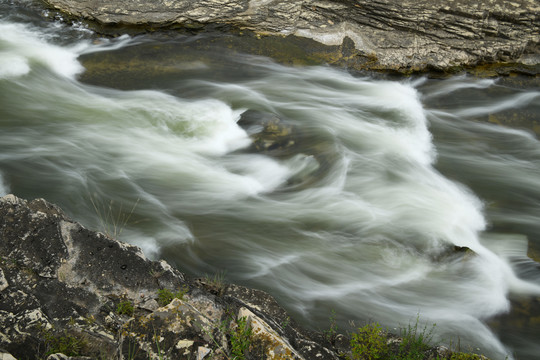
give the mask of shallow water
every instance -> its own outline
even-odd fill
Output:
[[[39,12],[1,1],[0,30],[0,191],[28,198],[42,197],[61,206],[76,220],[141,246],[149,257],[164,258],[192,275],[224,273],[227,280],[269,291],[301,324],[325,330],[334,310],[341,329],[348,329],[349,321],[377,320],[391,329],[407,326],[419,316],[422,324],[435,324],[436,340],[457,343],[495,358],[535,359],[540,325],[532,320],[540,314],[534,307],[540,296],[539,265],[527,257],[528,245],[539,246],[540,174],[540,145],[533,131],[540,114],[540,89],[532,82],[525,88],[514,87],[508,81],[459,77],[443,80],[411,79],[392,81],[352,75],[342,70],[322,66],[290,67],[219,45],[220,35],[123,37],[113,40],[98,40],[86,29],[43,21]],[[275,119],[282,141],[269,148],[253,148],[252,139],[269,139],[269,119]],[[505,127],[494,123],[526,118],[517,124],[530,129]],[[533,308],[522,322],[519,308]],[[514,314],[499,317],[513,308]]]

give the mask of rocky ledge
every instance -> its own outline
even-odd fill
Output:
[[[467,67],[497,64],[495,69],[500,73],[516,71],[536,76],[540,71],[540,3],[536,0],[296,0],[287,1],[267,0],[114,0],[44,0],[50,7],[76,18],[82,18],[104,26],[134,26],[148,29],[165,28],[181,28],[198,29],[207,26],[222,26],[253,31],[258,34],[284,37],[291,36],[313,39],[320,43],[339,48],[331,56],[323,50],[321,55],[325,60],[357,69],[388,70],[404,73],[429,70],[454,71]]]
[[[334,332],[330,335],[302,330],[275,301],[271,296],[261,291],[224,283],[218,278],[190,279],[164,261],[149,261],[139,248],[110,238],[101,233],[90,231],[67,217],[62,210],[42,199],[27,201],[11,195],[0,198],[0,359],[173,359],[346,359],[351,353],[350,343],[346,336]],[[425,359],[448,359],[452,353],[442,346],[426,350]],[[389,335],[388,344],[400,343],[399,338]]]

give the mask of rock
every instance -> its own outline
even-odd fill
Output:
[[[436,347],[431,349],[428,353],[427,359],[429,360],[433,360],[450,358],[452,354],[452,350],[451,352],[447,347],[443,346],[438,346]]]
[[[0,291],[2,291],[6,289],[9,285],[6,279],[2,270],[0,268]]]
[[[263,320],[245,307],[242,307],[238,313],[238,319],[245,318],[249,327],[251,328],[251,340],[256,344],[261,344],[265,351],[264,353],[267,358],[300,359],[304,359],[285,339],[280,336]]]
[[[328,0],[263,1],[257,0],[180,0],[176,1],[160,0],[141,0],[136,2],[124,0],[109,1],[103,0],[45,0],[51,7],[73,17],[84,18],[102,26],[139,26],[147,28],[182,27],[189,29],[212,26],[231,27],[250,30],[262,35],[285,36],[291,35],[313,39],[326,45],[340,47],[340,53],[334,55],[334,62],[358,69],[389,70],[403,72],[433,70],[456,71],[465,66],[473,66],[483,63],[505,63],[520,64],[513,71],[537,74],[540,67],[539,33],[540,23],[538,16],[540,6],[536,0],[484,0],[472,2],[464,0],[380,0],[376,1]]]
[[[335,350],[312,341],[311,335],[294,324],[286,313],[271,296],[263,292],[234,285],[214,284],[189,279],[164,261],[151,261],[145,258],[140,249],[87,229],[70,219],[57,207],[41,199],[28,201],[9,195],[0,199],[0,349],[4,349],[3,357],[60,359],[119,358],[139,359],[160,358],[189,359],[230,359],[231,343],[239,317],[249,317],[251,326],[258,331],[257,337],[250,338],[245,352],[255,351],[271,354],[293,354],[298,358],[311,358],[303,347],[309,343],[312,353],[326,354],[320,359],[338,359]],[[172,293],[170,303],[160,307],[158,303],[164,301],[158,295],[164,291]]]
[[[332,172],[339,156],[339,151],[330,139],[326,139],[321,135],[312,132],[294,124],[286,119],[281,118],[274,114],[255,110],[247,110],[242,114],[238,123],[250,136],[252,140],[252,146],[246,151],[260,153],[282,159],[286,159],[293,163],[296,172],[289,177],[286,186],[281,190],[305,188],[313,185]]]
[[[258,152],[272,155],[283,156],[290,155],[294,153],[295,144],[298,140],[298,131],[291,125],[287,124],[280,118],[273,114],[248,110],[242,114],[238,124],[246,129],[252,140],[252,150]]]
[[[205,357],[211,353],[211,349],[210,349],[206,347],[202,347],[202,346],[198,348],[197,360],[203,360]]]
[[[47,357],[47,360],[92,360],[92,358],[91,357],[79,356],[68,356],[61,353],[56,353],[58,354],[52,354]]]
[[[16,360],[16,358],[11,355],[11,354],[3,352],[0,351],[0,360]]]

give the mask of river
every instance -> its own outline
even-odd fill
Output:
[[[516,86],[517,79],[480,79],[462,75],[442,80],[419,77],[393,79],[361,75],[326,66],[288,66],[223,45],[228,34],[171,35],[153,34],[102,39],[82,25],[68,26],[51,18],[32,2],[0,0],[0,195],[12,193],[25,198],[41,197],[62,207],[74,220],[141,247],[149,258],[164,258],[192,276],[215,276],[270,292],[302,325],[325,331],[334,318],[341,332],[374,319],[395,332],[419,319],[421,327],[434,325],[434,340],[497,358],[537,359],[540,350],[540,265],[527,256],[540,251],[540,143],[535,132],[540,128],[540,91],[538,82],[528,78],[525,86]]]

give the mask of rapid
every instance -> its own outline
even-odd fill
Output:
[[[301,324],[320,330],[328,329],[330,317],[335,317],[341,332],[373,319],[394,331],[416,322],[434,327],[435,341],[486,354],[494,359],[536,359],[540,351],[540,265],[527,256],[528,249],[540,249],[540,143],[534,131],[540,116],[540,88],[508,86],[502,79],[477,79],[463,75],[441,81],[427,78],[377,79],[325,66],[284,66],[266,58],[220,48],[201,51],[189,46],[195,35],[170,38],[149,35],[102,40],[83,26],[48,20],[38,7],[0,0],[0,195],[12,193],[25,198],[41,197],[62,207],[75,221],[140,246],[148,257],[165,259],[193,276],[220,274],[230,281],[269,291]],[[117,58],[134,58],[151,53],[152,71],[143,76],[121,75],[113,81],[95,80],[84,65]],[[254,149],[252,140],[266,131],[271,117],[287,140],[272,148]],[[529,119],[530,128],[501,126],[504,119]],[[193,54],[171,64],[171,59],[189,50]],[[524,326],[519,309],[531,308]]]

